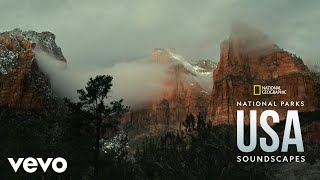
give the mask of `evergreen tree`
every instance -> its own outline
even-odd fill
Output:
[[[85,89],[77,90],[79,97],[80,102],[76,103],[72,103],[70,100],[66,99],[67,105],[73,109],[77,109],[83,111],[92,122],[94,124],[95,130],[94,158],[94,177],[98,176],[100,145],[102,126],[104,124],[108,127],[113,127],[118,125],[120,116],[130,108],[123,105],[123,100],[113,101],[108,104],[106,103],[112,86],[112,82],[113,78],[112,76],[99,75],[94,78],[90,78],[86,85]]]

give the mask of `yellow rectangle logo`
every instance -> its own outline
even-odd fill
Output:
[[[254,85],[253,88],[253,95],[261,95],[261,85]]]

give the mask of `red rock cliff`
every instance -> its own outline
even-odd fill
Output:
[[[183,128],[182,123],[185,119],[187,114],[190,113],[197,115],[199,112],[205,114],[207,110],[210,94],[207,89],[204,88],[201,82],[201,78],[208,76],[209,79],[214,66],[213,62],[211,68],[209,66],[209,61],[202,62],[202,61],[192,65],[181,56],[174,53],[174,50],[170,49],[157,48],[150,54],[150,60],[155,63],[161,64],[165,64],[169,66],[167,76],[161,83],[165,90],[150,102],[139,107],[133,107],[132,111],[126,115],[125,119],[129,124],[138,129],[146,127],[151,129],[151,131],[163,128],[178,129]],[[204,69],[200,65],[200,64],[206,65]],[[207,72],[205,68],[209,69]]]
[[[38,48],[44,51],[62,61],[66,61],[59,47],[55,43],[55,37],[52,33],[48,32],[36,33],[38,32],[30,31],[24,32],[18,29],[0,34],[0,106],[4,107],[27,109],[40,109],[46,107],[52,93],[50,87],[49,79],[39,70],[35,56],[35,48]]]
[[[267,109],[273,109],[280,113],[280,118],[284,120],[287,109],[296,109],[302,111],[313,111],[319,106],[319,96],[316,89],[319,87],[319,80],[308,69],[304,64],[301,59],[290,53],[281,49],[276,45],[264,34],[245,25],[237,24],[232,29],[229,39],[222,42],[220,48],[220,61],[213,74],[213,88],[208,112],[207,119],[213,121],[214,124],[227,123],[232,124],[236,124],[236,111],[239,109],[245,110],[245,122],[249,123],[249,109],[258,110],[258,114]],[[280,95],[263,95],[257,96],[253,95],[253,84],[269,86],[281,86],[281,89],[286,90],[286,94]],[[276,101],[278,107],[237,107],[237,101]],[[304,101],[304,107],[280,107],[280,101]]]

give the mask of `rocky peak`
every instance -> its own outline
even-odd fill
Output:
[[[179,69],[186,72],[184,73],[189,73],[193,75],[194,76],[200,76],[207,75],[211,74],[213,70],[216,66],[216,64],[209,60],[199,60],[192,63],[191,63],[181,55],[176,53],[174,48],[156,48],[151,52],[150,57],[151,61],[155,63],[162,64],[167,64],[175,66],[180,66],[184,67]]]
[[[55,57],[57,59],[66,62],[66,60],[63,54],[62,53],[61,48],[58,46],[57,45],[55,41],[56,37],[53,33],[47,31],[39,33],[35,31],[23,31],[18,28],[15,29],[10,32],[16,36],[18,36],[23,35],[26,40],[27,40],[37,48],[39,48],[49,54]]]
[[[156,48],[151,52],[150,57],[151,61],[155,63],[161,64],[165,64],[170,63],[172,62],[172,58],[171,54],[176,51],[175,50],[174,48]]]
[[[220,48],[221,49],[220,58],[222,60],[230,60],[225,64],[242,64],[247,62],[240,62],[243,60],[254,58],[259,58],[260,56],[264,56],[271,53],[276,52],[281,50],[267,35],[252,27],[246,24],[242,23],[232,23],[231,30],[229,38],[221,43]]]
[[[309,70],[300,57],[281,49],[270,40],[266,35],[247,26],[242,24],[237,24],[232,27],[230,38],[221,43],[220,61],[213,74],[213,88],[210,106],[209,107],[208,119],[213,120],[214,123],[236,123],[236,109],[243,109],[249,111],[250,107],[237,107],[235,102],[240,101],[256,100],[261,101],[305,101],[305,107],[296,108],[301,111],[311,111],[316,109],[318,105],[318,97],[316,89],[319,84],[318,79]],[[269,86],[273,86],[277,85],[287,90],[287,95],[269,95],[253,96],[253,84]],[[291,107],[278,107],[276,111],[280,111],[280,116],[283,120],[287,109]],[[269,107],[253,107],[260,112]],[[247,116],[245,120],[250,120]]]
[[[52,94],[48,77],[43,74],[39,68],[36,62],[35,49],[40,49],[59,60],[66,62],[61,50],[55,43],[55,35],[49,32],[44,32],[40,33],[33,31],[23,31],[19,29],[14,29],[14,30],[6,32],[0,34],[0,106],[7,106],[13,108],[21,108],[25,109],[42,108],[46,106],[47,100]]]
[[[293,54],[279,48],[273,41],[268,38],[268,36],[252,28],[245,24],[237,23],[231,27],[232,28],[230,36],[228,40],[222,42],[220,48],[220,67],[214,74],[215,78],[220,78],[224,75],[236,73],[245,74],[249,77],[256,78],[270,79],[297,72],[309,72],[308,68],[304,64],[301,58]],[[228,72],[220,72],[223,70],[232,70]]]
[[[211,81],[212,72],[214,67],[209,61],[200,61],[194,64],[189,63],[184,57],[176,53],[174,49],[166,48],[156,48],[151,53],[150,60],[155,63],[164,64],[168,66],[167,77],[160,82],[165,90],[155,98],[148,104],[143,107],[137,108],[129,113],[125,118],[127,122],[136,128],[148,128],[152,131],[156,131],[164,128],[177,129],[183,128],[182,122],[184,121],[187,114],[190,113],[197,115],[199,112],[205,114],[207,110],[210,95],[210,91],[203,87],[208,82],[204,82],[204,78]]]

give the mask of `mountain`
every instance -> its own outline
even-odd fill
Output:
[[[245,110],[245,122],[249,124],[249,109],[257,110],[259,115],[264,110],[270,109],[269,107],[237,107],[237,101],[276,101],[279,107],[270,108],[278,110],[281,119],[285,119],[286,112],[290,109],[296,109],[300,111],[315,111],[319,106],[319,79],[314,73],[310,72],[308,68],[299,57],[280,48],[265,34],[244,24],[233,25],[229,39],[222,42],[220,46],[220,61],[213,73],[213,87],[211,97],[211,101],[208,110],[207,119],[216,124],[226,123],[231,124],[236,124],[236,112],[240,109]],[[279,95],[275,94],[271,95],[253,95],[253,89],[254,85],[271,86],[280,86],[282,90],[286,90],[286,94]],[[289,103],[297,101],[304,101],[304,106],[292,107],[284,106],[280,107],[280,101],[289,101]]]
[[[133,109],[125,118],[128,126],[130,126],[136,129],[149,128],[152,132],[163,128],[168,129],[179,129],[183,128],[182,122],[184,121],[187,114],[192,112],[195,116],[199,113],[206,114],[211,92],[210,91],[212,71],[215,67],[214,63],[208,60],[203,60],[197,61],[191,64],[182,56],[176,53],[174,49],[164,48],[155,48],[150,55],[150,60],[154,63],[160,64],[168,66],[167,77],[161,83],[165,90],[160,95],[156,97],[150,102],[139,107],[133,107]]]
[[[66,62],[61,50],[55,43],[55,35],[49,32],[38,33],[34,31],[22,31],[19,29],[14,29],[14,30],[6,32],[0,34],[0,106],[3,106],[16,109],[40,109],[49,107],[54,96],[51,91],[49,79],[39,68],[35,54],[35,51],[38,49],[43,51],[61,61]]]

